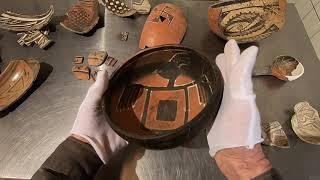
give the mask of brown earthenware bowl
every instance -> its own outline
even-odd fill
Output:
[[[4,110],[6,109],[24,95],[27,91],[32,85],[36,78],[40,69],[40,65],[38,61],[29,59],[31,60],[17,60],[11,61],[4,71],[0,76],[0,111]]]
[[[219,70],[215,64],[211,64],[209,60],[197,52],[189,48],[178,46],[161,46],[154,48],[149,48],[140,52],[136,55],[128,60],[115,74],[111,79],[109,87],[103,101],[104,110],[110,125],[119,135],[130,142],[135,142],[148,148],[159,149],[166,148],[178,145],[184,142],[189,137],[194,135],[214,120],[220,105],[223,89],[223,79]]]
[[[283,27],[285,23],[286,0],[227,0],[229,1],[218,2],[210,6],[208,10],[208,16],[209,24],[211,29],[214,33],[222,38],[227,40],[234,39],[239,43],[255,42],[266,38],[272,35],[273,32],[280,31]]]

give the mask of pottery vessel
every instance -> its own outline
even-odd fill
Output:
[[[208,59],[191,49],[177,46],[161,46],[154,48],[149,48],[139,53],[127,61],[115,74],[111,79],[108,91],[103,101],[104,110],[110,125],[118,134],[127,140],[135,142],[149,148],[164,148],[181,143],[194,134],[201,131],[205,124],[212,122],[218,110],[222,96],[223,86],[223,79],[216,65],[211,65]]]
[[[300,102],[294,106],[294,110],[295,114],[293,116],[291,120],[292,127],[297,136],[302,140],[306,142],[311,144],[320,145],[320,120],[319,116],[318,111],[314,108],[307,102]]]
[[[185,17],[181,8],[176,5],[168,3],[160,4],[153,8],[145,23],[140,39],[139,48],[142,49],[155,46],[173,44],[173,45],[180,44],[187,30],[187,21]]]
[[[80,34],[84,34],[89,32],[90,31],[95,27],[99,20],[99,10],[98,1],[96,0],[79,0],[81,1],[66,12],[64,20],[59,24],[62,26],[66,29],[73,32]]]
[[[214,33],[222,38],[227,40],[234,39],[239,43],[244,43],[258,41],[266,38],[272,35],[273,32],[280,31],[283,27],[285,23],[286,0],[240,0],[242,1],[234,0],[219,2],[214,4],[209,7],[208,12],[208,16],[209,24],[211,29]]]
[[[27,59],[29,60],[17,60],[11,61],[4,71],[4,72],[1,73],[0,78],[0,111],[4,110],[6,109],[24,95],[31,86],[36,79],[39,71],[40,69],[40,65],[38,61],[31,59]]]

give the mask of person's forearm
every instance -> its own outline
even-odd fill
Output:
[[[34,174],[32,178],[33,180],[54,179],[66,179],[71,180],[75,179],[79,180],[86,179],[92,179],[95,175],[98,170],[103,164],[99,157],[97,155],[95,151],[89,144],[85,143],[80,140],[73,137],[69,137],[63,142],[59,145],[50,157],[46,160],[38,171]]]

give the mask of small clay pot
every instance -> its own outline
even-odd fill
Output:
[[[182,10],[177,6],[173,4],[168,3],[160,4],[153,8],[144,25],[140,40],[139,47],[141,49],[163,45],[167,45],[171,44],[175,45],[180,44],[187,30],[187,21],[184,15]]]
[[[242,1],[234,0],[229,1],[216,3],[210,6],[208,10],[208,16],[209,24],[211,29],[214,33],[222,38],[227,40],[234,39],[239,43],[255,42],[266,38],[270,36],[273,32],[280,31],[283,27],[285,22],[286,0],[240,0]]]
[[[111,79],[109,87],[103,100],[104,111],[111,127],[121,136],[128,141],[137,143],[148,148],[165,148],[174,146],[184,142],[189,137],[201,131],[206,125],[214,120],[220,105],[223,89],[223,80],[220,72],[216,65],[210,63],[208,59],[191,49],[185,47],[173,46],[161,46],[154,48],[149,48],[139,53],[127,61],[115,74]]]

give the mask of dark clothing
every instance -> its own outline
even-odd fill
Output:
[[[50,157],[46,160],[37,172],[33,175],[32,180],[87,180],[94,179],[95,176],[100,167],[104,164],[97,155],[95,151],[91,146],[80,141],[72,137],[68,137],[64,142],[60,144]],[[272,170],[254,179],[257,180],[278,180],[275,171]]]
[[[64,142],[60,144],[50,157],[46,160],[37,172],[33,175],[32,179],[35,180],[88,180],[93,179],[98,170],[103,164],[103,163],[98,156],[93,148],[88,144],[83,143],[72,137],[68,137]]]

